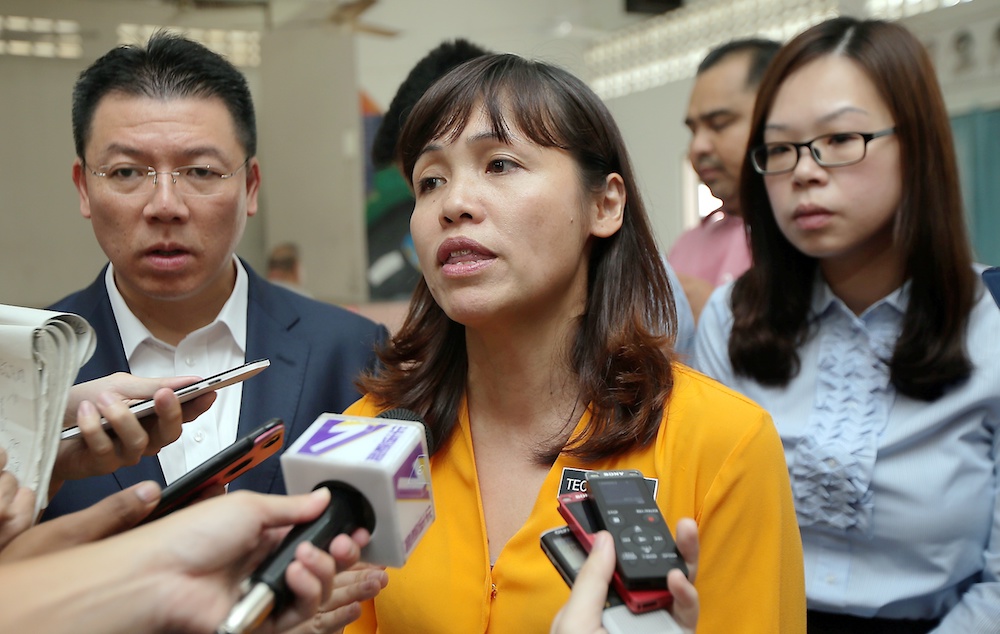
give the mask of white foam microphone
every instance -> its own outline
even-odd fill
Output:
[[[362,552],[362,559],[367,562],[395,567],[402,566],[435,517],[429,469],[429,448],[425,428],[419,416],[407,410],[399,409],[385,412],[374,418],[368,418],[324,413],[283,453],[280,459],[288,494],[306,493],[329,481],[339,481],[353,486],[366,498],[374,513],[375,524],[370,543]]]
[[[428,437],[420,417],[409,410],[395,409],[372,418],[323,413],[280,457],[288,494],[301,494],[326,486],[331,492],[331,504],[317,520],[294,528],[274,553],[253,573],[244,596],[234,607],[226,620],[216,631],[220,634],[239,634],[254,628],[271,612],[280,610],[291,597],[284,581],[285,570],[294,558],[294,550],[301,541],[310,541],[324,550],[338,533],[350,533],[359,528],[367,528],[371,534],[371,542],[362,550],[361,559],[365,562],[395,567],[401,567],[435,518],[430,479]]]

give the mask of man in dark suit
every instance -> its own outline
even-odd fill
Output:
[[[359,397],[353,379],[376,362],[374,348],[389,335],[385,328],[351,312],[306,298],[269,283],[233,254],[249,217],[256,213],[260,180],[253,104],[243,75],[223,58],[189,39],[158,33],[146,45],[115,48],[81,74],[73,94],[73,126],[77,157],[72,169],[83,216],[91,221],[96,237],[111,262],[92,285],[58,302],[52,308],[82,314],[98,331],[98,349],[77,378],[81,381],[123,370],[145,376],[210,375],[258,358],[270,358],[270,368],[243,383],[222,389],[213,408],[184,427],[181,439],[135,465],[105,476],[66,483],[50,503],[45,518],[76,511],[143,479],[168,483],[274,416],[286,421],[286,447],[322,412],[340,412]],[[276,455],[232,483],[229,490],[242,488],[271,493],[286,492]]]

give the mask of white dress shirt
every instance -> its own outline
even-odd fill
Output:
[[[113,267],[109,265],[105,280],[109,296],[131,373],[137,376],[164,377],[183,375],[210,376],[245,363],[248,296],[247,273],[234,255],[237,276],[233,292],[213,322],[189,334],[175,347],[155,338],[129,309],[114,282]],[[169,484],[236,440],[242,392],[242,382],[218,390],[217,399],[210,409],[195,420],[184,425],[180,439],[161,449],[158,456],[165,480]]]

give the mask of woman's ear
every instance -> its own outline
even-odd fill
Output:
[[[613,235],[621,228],[626,200],[626,194],[623,179],[618,173],[612,173],[607,176],[604,190],[596,195],[596,213],[591,232],[596,237],[605,238]]]

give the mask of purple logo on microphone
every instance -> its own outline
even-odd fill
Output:
[[[430,499],[429,464],[423,450],[422,446],[418,445],[403,462],[400,467],[394,475],[395,491],[397,499]]]
[[[309,455],[319,455],[325,453],[382,429],[387,425],[360,424],[356,421],[346,421],[342,419],[329,418],[304,444],[297,453]]]

